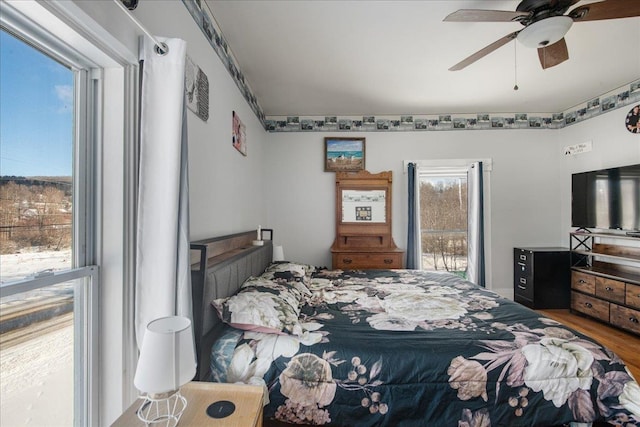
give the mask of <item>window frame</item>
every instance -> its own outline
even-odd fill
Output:
[[[0,5],[0,17],[5,18],[10,13],[29,22],[35,31],[43,31],[72,49],[60,53],[63,57],[87,59],[97,64],[88,75],[101,80],[98,102],[102,110],[93,112],[93,117],[99,119],[91,130],[97,139],[92,147],[95,164],[93,199],[96,215],[91,219],[96,232],[92,246],[93,254],[87,254],[99,266],[100,285],[97,292],[99,299],[99,336],[94,338],[100,361],[110,360],[108,364],[101,362],[91,378],[99,385],[94,389],[93,408],[88,425],[108,425],[139,396],[133,382],[137,358],[133,318],[136,248],[137,179],[139,148],[139,85],[140,73],[137,28],[124,22],[120,28],[131,29],[125,35],[111,33],[100,19],[114,7],[107,2],[90,2],[19,0],[1,0]]]
[[[74,340],[73,348],[74,372],[73,414],[75,426],[95,425],[99,418],[99,309],[98,300],[100,276],[96,257],[99,240],[97,230],[99,225],[97,195],[97,155],[100,142],[99,131],[101,119],[102,74],[94,61],[82,55],[70,45],[37,23],[12,5],[4,2],[0,5],[0,28],[45,55],[69,68],[73,75],[74,86],[73,99],[72,152],[73,211],[72,230],[72,268],[54,272],[37,273],[21,279],[4,283],[0,289],[3,297],[75,280],[73,316]]]
[[[95,258],[95,202],[94,198],[95,164],[94,146],[97,139],[93,130],[100,113],[100,105],[96,101],[99,96],[101,84],[98,74],[90,70],[96,65],[89,61],[80,61],[79,56],[71,55],[68,47],[23,16],[5,12],[3,7],[0,28],[43,54],[68,67],[73,74],[74,86],[72,152],[73,211],[72,230],[72,268],[49,273],[36,273],[19,280],[6,282],[1,289],[3,297],[80,279],[74,287],[73,329],[74,333],[74,375],[73,412],[75,426],[91,425],[98,403],[97,375],[99,350],[96,339],[98,335],[98,304],[97,291],[99,284],[98,266],[93,265]],[[74,57],[73,63],[68,62],[69,57]]]
[[[492,279],[492,251],[489,249],[492,247],[491,196],[491,173],[493,170],[493,162],[492,158],[468,158],[464,159],[443,159],[421,160],[403,160],[403,171],[406,176],[409,163],[417,164],[419,168],[419,175],[423,175],[438,176],[454,174],[458,171],[468,168],[470,164],[479,161],[483,163],[484,212],[485,270],[485,281],[488,289],[491,289]]]

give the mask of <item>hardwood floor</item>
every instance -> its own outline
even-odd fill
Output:
[[[537,311],[574,329],[594,339],[617,354],[625,363],[636,380],[640,380],[640,337],[584,316],[571,313],[568,309],[548,309]]]

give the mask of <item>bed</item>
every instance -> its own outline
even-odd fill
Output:
[[[585,336],[520,305],[451,274],[405,270],[329,270],[299,263],[270,263],[270,241],[260,248],[247,248],[219,263],[202,261],[191,273],[207,279],[200,285],[194,279],[194,317],[199,364],[197,379],[263,385],[268,392],[264,410],[265,424],[274,423],[349,426],[550,426],[571,423],[607,422],[614,425],[638,425],[640,421],[640,388],[618,356]]]

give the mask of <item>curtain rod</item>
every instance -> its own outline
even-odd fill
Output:
[[[150,33],[142,23],[135,18],[124,5],[120,0],[114,0],[115,3],[123,10],[130,20],[144,32],[155,44],[155,48],[158,53],[162,55],[168,53],[169,49],[166,44],[161,42]]]

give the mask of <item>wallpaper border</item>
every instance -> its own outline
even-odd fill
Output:
[[[640,79],[561,112],[553,113],[489,113],[459,114],[358,116],[302,116],[298,115],[282,116],[266,116],[263,111],[238,65],[227,42],[208,7],[203,7],[204,0],[181,0],[235,82],[241,93],[267,132],[324,132],[328,131],[361,132],[474,130],[485,129],[560,129],[640,101]]]

